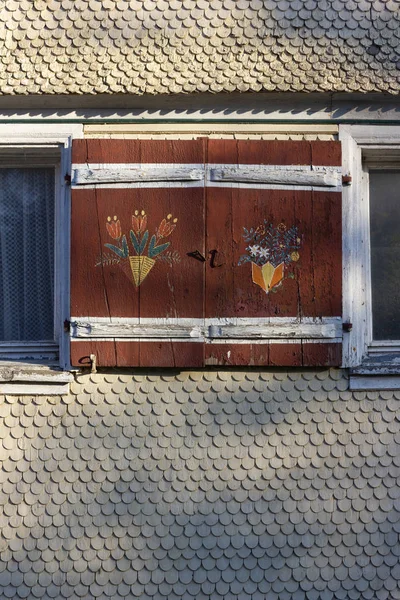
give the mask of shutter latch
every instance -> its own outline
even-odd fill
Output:
[[[201,262],[205,262],[206,259],[204,257],[198,250],[197,250],[187,253],[187,257],[188,256],[197,260]]]
[[[218,250],[214,249],[214,250],[209,251],[210,256],[211,254],[210,261],[210,267],[213,268],[217,268],[223,266],[223,263],[219,264],[215,264],[216,256],[218,254]]]

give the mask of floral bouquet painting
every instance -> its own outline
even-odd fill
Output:
[[[276,227],[264,220],[264,223],[256,228],[247,229],[243,227],[243,235],[244,240],[247,244],[246,248],[247,254],[242,255],[239,260],[238,266],[250,261],[252,268],[252,281],[263,289],[268,294],[271,290],[283,281],[285,265],[298,261],[300,256],[298,251],[301,245],[301,239],[299,236],[297,226],[292,226],[289,230],[283,222]]]
[[[129,233],[130,241],[134,252],[130,254],[126,235],[122,233],[120,220],[116,216],[107,218],[106,227],[108,233],[115,243],[106,243],[105,247],[113,253],[114,259],[110,255],[103,257],[101,264],[112,264],[120,262],[122,260],[129,260],[130,267],[134,283],[136,287],[140,286],[153,267],[156,261],[167,250],[170,245],[170,241],[164,241],[164,239],[171,235],[176,227],[177,219],[168,214],[166,218],[162,219],[161,223],[155,230],[154,234],[150,236],[147,226],[147,215],[144,210],[135,210],[132,216],[132,228]],[[170,262],[174,260],[174,256],[170,253],[169,257]]]

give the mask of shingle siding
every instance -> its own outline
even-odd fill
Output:
[[[400,599],[399,533],[400,397],[398,392],[349,393],[346,375],[339,370],[295,372],[183,372],[178,375],[150,375],[114,374],[78,375],[69,397],[2,397],[0,401],[0,456],[2,461],[0,499],[0,598],[139,598],[143,600],[222,600],[373,599]]]
[[[293,0],[215,0],[133,1],[121,0],[0,0],[0,94],[111,94],[115,93],[152,94],[203,92],[267,91],[318,92],[399,92],[400,0]]]

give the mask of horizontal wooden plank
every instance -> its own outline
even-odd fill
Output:
[[[152,325],[129,323],[99,323],[75,321],[71,323],[72,337],[83,338],[145,338],[199,338],[203,336],[202,329],[198,327],[183,326],[178,324],[165,325],[159,324]]]
[[[341,167],[332,167],[301,165],[268,165],[250,164],[246,165],[216,164],[157,164],[108,164],[94,163],[96,164],[73,165],[72,172],[72,188],[101,186],[108,187],[142,187],[158,185],[164,187],[181,183],[203,185],[210,187],[221,185],[260,186],[271,186],[283,188],[332,188],[339,189],[341,185]]]
[[[301,340],[291,344],[285,340],[278,344],[265,343],[257,345],[252,342],[243,345],[229,344],[216,344],[205,346],[205,364],[217,366],[284,366],[288,367],[311,366],[339,366],[341,361],[341,344],[308,344]]]
[[[239,339],[305,339],[340,339],[342,334],[341,319],[337,318],[317,319],[308,318],[301,321],[289,318],[253,319],[249,318],[227,319],[120,319],[110,320],[98,318],[89,318],[85,320],[71,320],[71,338],[106,339],[110,338],[161,339],[188,339],[202,341],[206,339]]]
[[[157,341],[151,340],[142,340],[134,341],[125,339],[120,341],[109,340],[99,341],[98,339],[94,340],[81,339],[71,341],[71,365],[90,370],[92,366],[91,356],[95,355],[97,367],[137,367],[198,368],[204,365],[204,345],[183,339],[177,343],[170,340]]]
[[[179,181],[200,181],[204,179],[204,167],[201,165],[169,165],[165,164],[159,165],[150,164],[120,165],[104,165],[96,167],[85,166],[72,168],[72,186],[104,184],[108,183],[123,182],[130,183],[130,182]]]
[[[380,374],[368,376],[369,375],[352,375],[351,373],[349,380],[349,387],[351,391],[374,390],[395,390],[400,388],[400,375],[392,375]]]
[[[280,168],[274,166],[260,165],[227,165],[223,167],[210,169],[210,181],[269,184],[284,185],[329,187],[338,187],[341,183],[341,174],[339,170],[326,167],[322,167],[316,170],[308,167],[288,166]]]

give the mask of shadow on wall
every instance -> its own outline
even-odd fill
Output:
[[[347,381],[339,370],[313,372],[183,372],[179,374],[134,375],[102,374],[80,376],[68,398],[1,398],[0,597],[83,598],[221,599],[368,598],[400,598],[399,494],[397,485],[400,463],[398,425],[400,405],[397,393],[349,393]]]

